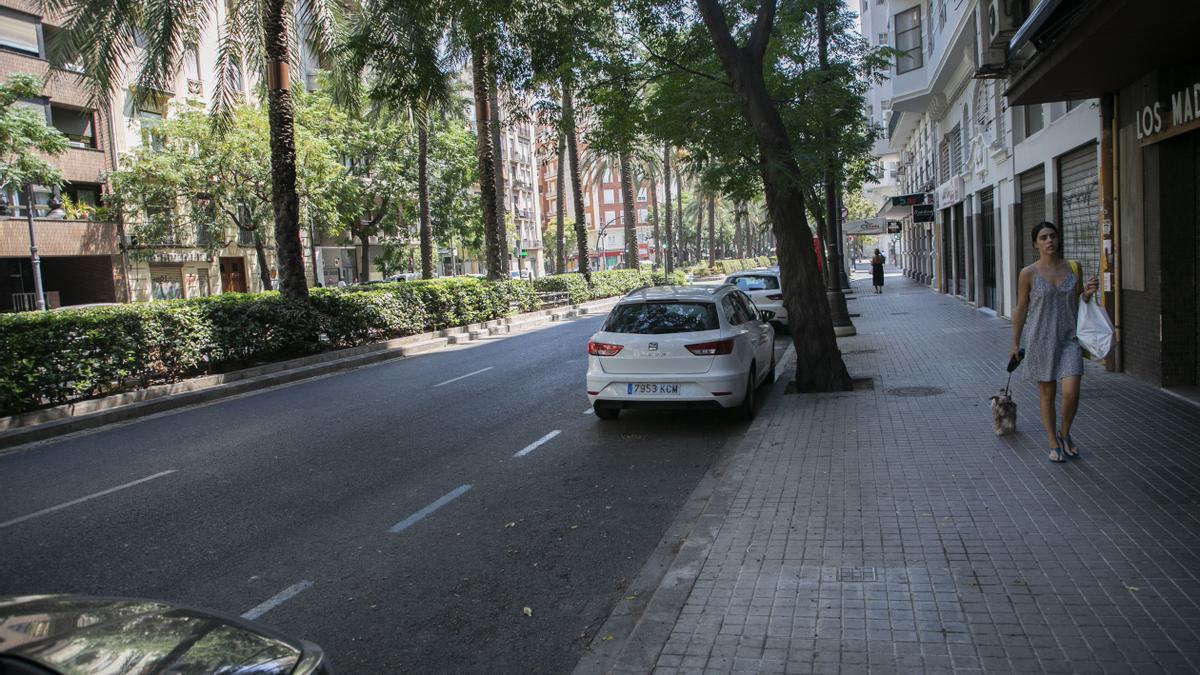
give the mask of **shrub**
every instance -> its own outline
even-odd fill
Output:
[[[623,294],[643,285],[684,282],[682,272],[669,277],[660,272],[630,270],[595,272],[591,289],[577,273],[528,280],[485,281],[466,277],[380,284],[363,287],[312,289],[307,302],[287,301],[276,292],[252,294],[229,293],[199,299],[0,315],[0,415],[178,380],[186,376],[283,359],[394,337],[500,318],[515,311],[529,311],[538,308],[538,290],[568,291],[572,302]]]

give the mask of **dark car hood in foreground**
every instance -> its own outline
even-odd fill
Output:
[[[322,651],[313,644],[291,639],[244,620],[157,601],[65,595],[0,597],[0,673],[6,672],[5,663],[13,664],[19,658],[62,673],[85,675],[95,673],[159,673],[183,675],[206,673],[272,675],[324,673]]]

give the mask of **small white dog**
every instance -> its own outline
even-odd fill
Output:
[[[999,393],[990,398],[990,403],[993,419],[993,427],[996,435],[1000,436],[1015,433],[1017,422],[1017,405],[1013,399],[1007,387],[1001,389]]]

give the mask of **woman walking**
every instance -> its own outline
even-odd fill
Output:
[[[1064,462],[1066,457],[1075,458],[1080,454],[1070,435],[1072,423],[1078,407],[1080,386],[1083,367],[1082,351],[1075,334],[1077,298],[1081,297],[1087,302],[1096,291],[1099,284],[1094,276],[1083,286],[1072,265],[1061,258],[1059,229],[1051,222],[1041,222],[1032,229],[1031,238],[1040,255],[1037,261],[1021,270],[1018,285],[1018,301],[1014,316],[1011,356],[1017,357],[1023,336],[1026,347],[1026,378],[1038,382],[1040,398],[1040,415],[1048,443],[1050,462]],[[1058,382],[1062,388],[1062,423],[1056,430],[1055,402]]]
[[[872,271],[874,290],[875,293],[882,293],[884,282],[884,268],[885,258],[879,249],[875,249],[874,254],[870,261]]]

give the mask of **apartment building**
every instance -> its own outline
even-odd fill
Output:
[[[1042,2],[1022,18],[1002,57],[1009,102],[1027,109],[1063,100],[1098,100],[1099,104],[1089,115],[1100,136],[1099,206],[1090,214],[1100,242],[1092,271],[1100,269],[1104,303],[1116,328],[1117,343],[1108,365],[1154,384],[1195,397],[1200,380],[1200,176],[1200,58],[1193,46],[1200,15],[1200,3],[1184,0],[1149,5],[1128,0],[1110,0],[1104,3]],[[1064,182],[1059,191],[1065,203],[1073,189]]]
[[[1010,316],[1016,301],[1017,273],[1035,259],[1029,232],[1041,220],[1056,222],[1063,230],[1065,255],[1081,261],[1086,272],[1095,273],[1100,249],[1098,215],[1099,110],[1097,100],[1085,98],[1012,106],[1005,95],[1006,82],[990,64],[995,52],[991,43],[1002,44],[1012,30],[989,34],[988,14],[996,0],[859,0],[864,32],[905,51],[874,96],[888,104],[877,119],[885,122],[886,158],[897,157],[897,192],[881,205],[880,215],[902,221],[900,261],[907,275],[989,312]],[[1007,3],[1021,12],[1020,3]]]
[[[580,168],[584,208],[583,216],[588,240],[589,268],[595,270],[623,267],[625,249],[624,204],[617,158],[594,153],[581,139],[579,145]],[[557,138],[552,127],[542,126],[539,131],[539,186],[543,196],[542,227],[553,230],[556,213],[555,185],[557,166]],[[653,237],[653,210],[658,186],[648,179],[634,181],[634,211],[636,222],[638,257],[641,262],[654,262],[658,255],[658,247]],[[574,207],[568,175],[564,181],[566,213],[565,220],[574,223]],[[566,254],[568,270],[578,269],[578,250],[568,250]]]
[[[906,51],[876,95],[889,101],[884,112],[888,150],[899,153],[899,190],[881,205],[880,214],[903,220],[901,262],[906,274],[989,312],[1012,316],[1019,270],[1037,259],[1029,233],[1042,219],[1056,223],[1062,231],[1064,256],[1081,262],[1084,274],[1101,278],[1102,300],[1115,325],[1117,343],[1106,365],[1165,387],[1194,388],[1200,381],[1200,212],[1200,59],[1187,47],[1200,20],[1200,3],[1179,1],[1152,7],[1126,0],[1091,3],[976,0],[859,0],[864,32]]]
[[[0,0],[0,78],[15,73],[31,74],[43,80],[42,96],[20,103],[40,110],[48,123],[68,136],[69,150],[51,160],[63,173],[67,182],[60,188],[33,187],[31,204],[20,189],[0,194],[0,311],[30,310],[36,307],[28,216],[32,208],[34,238],[38,250],[46,305],[50,307],[125,301],[129,296],[127,269],[116,222],[100,219],[95,209],[103,205],[104,175],[114,167],[113,127],[107,111],[95,109],[73,73],[49,68],[47,55],[62,24],[42,15],[39,3],[28,0]]]

